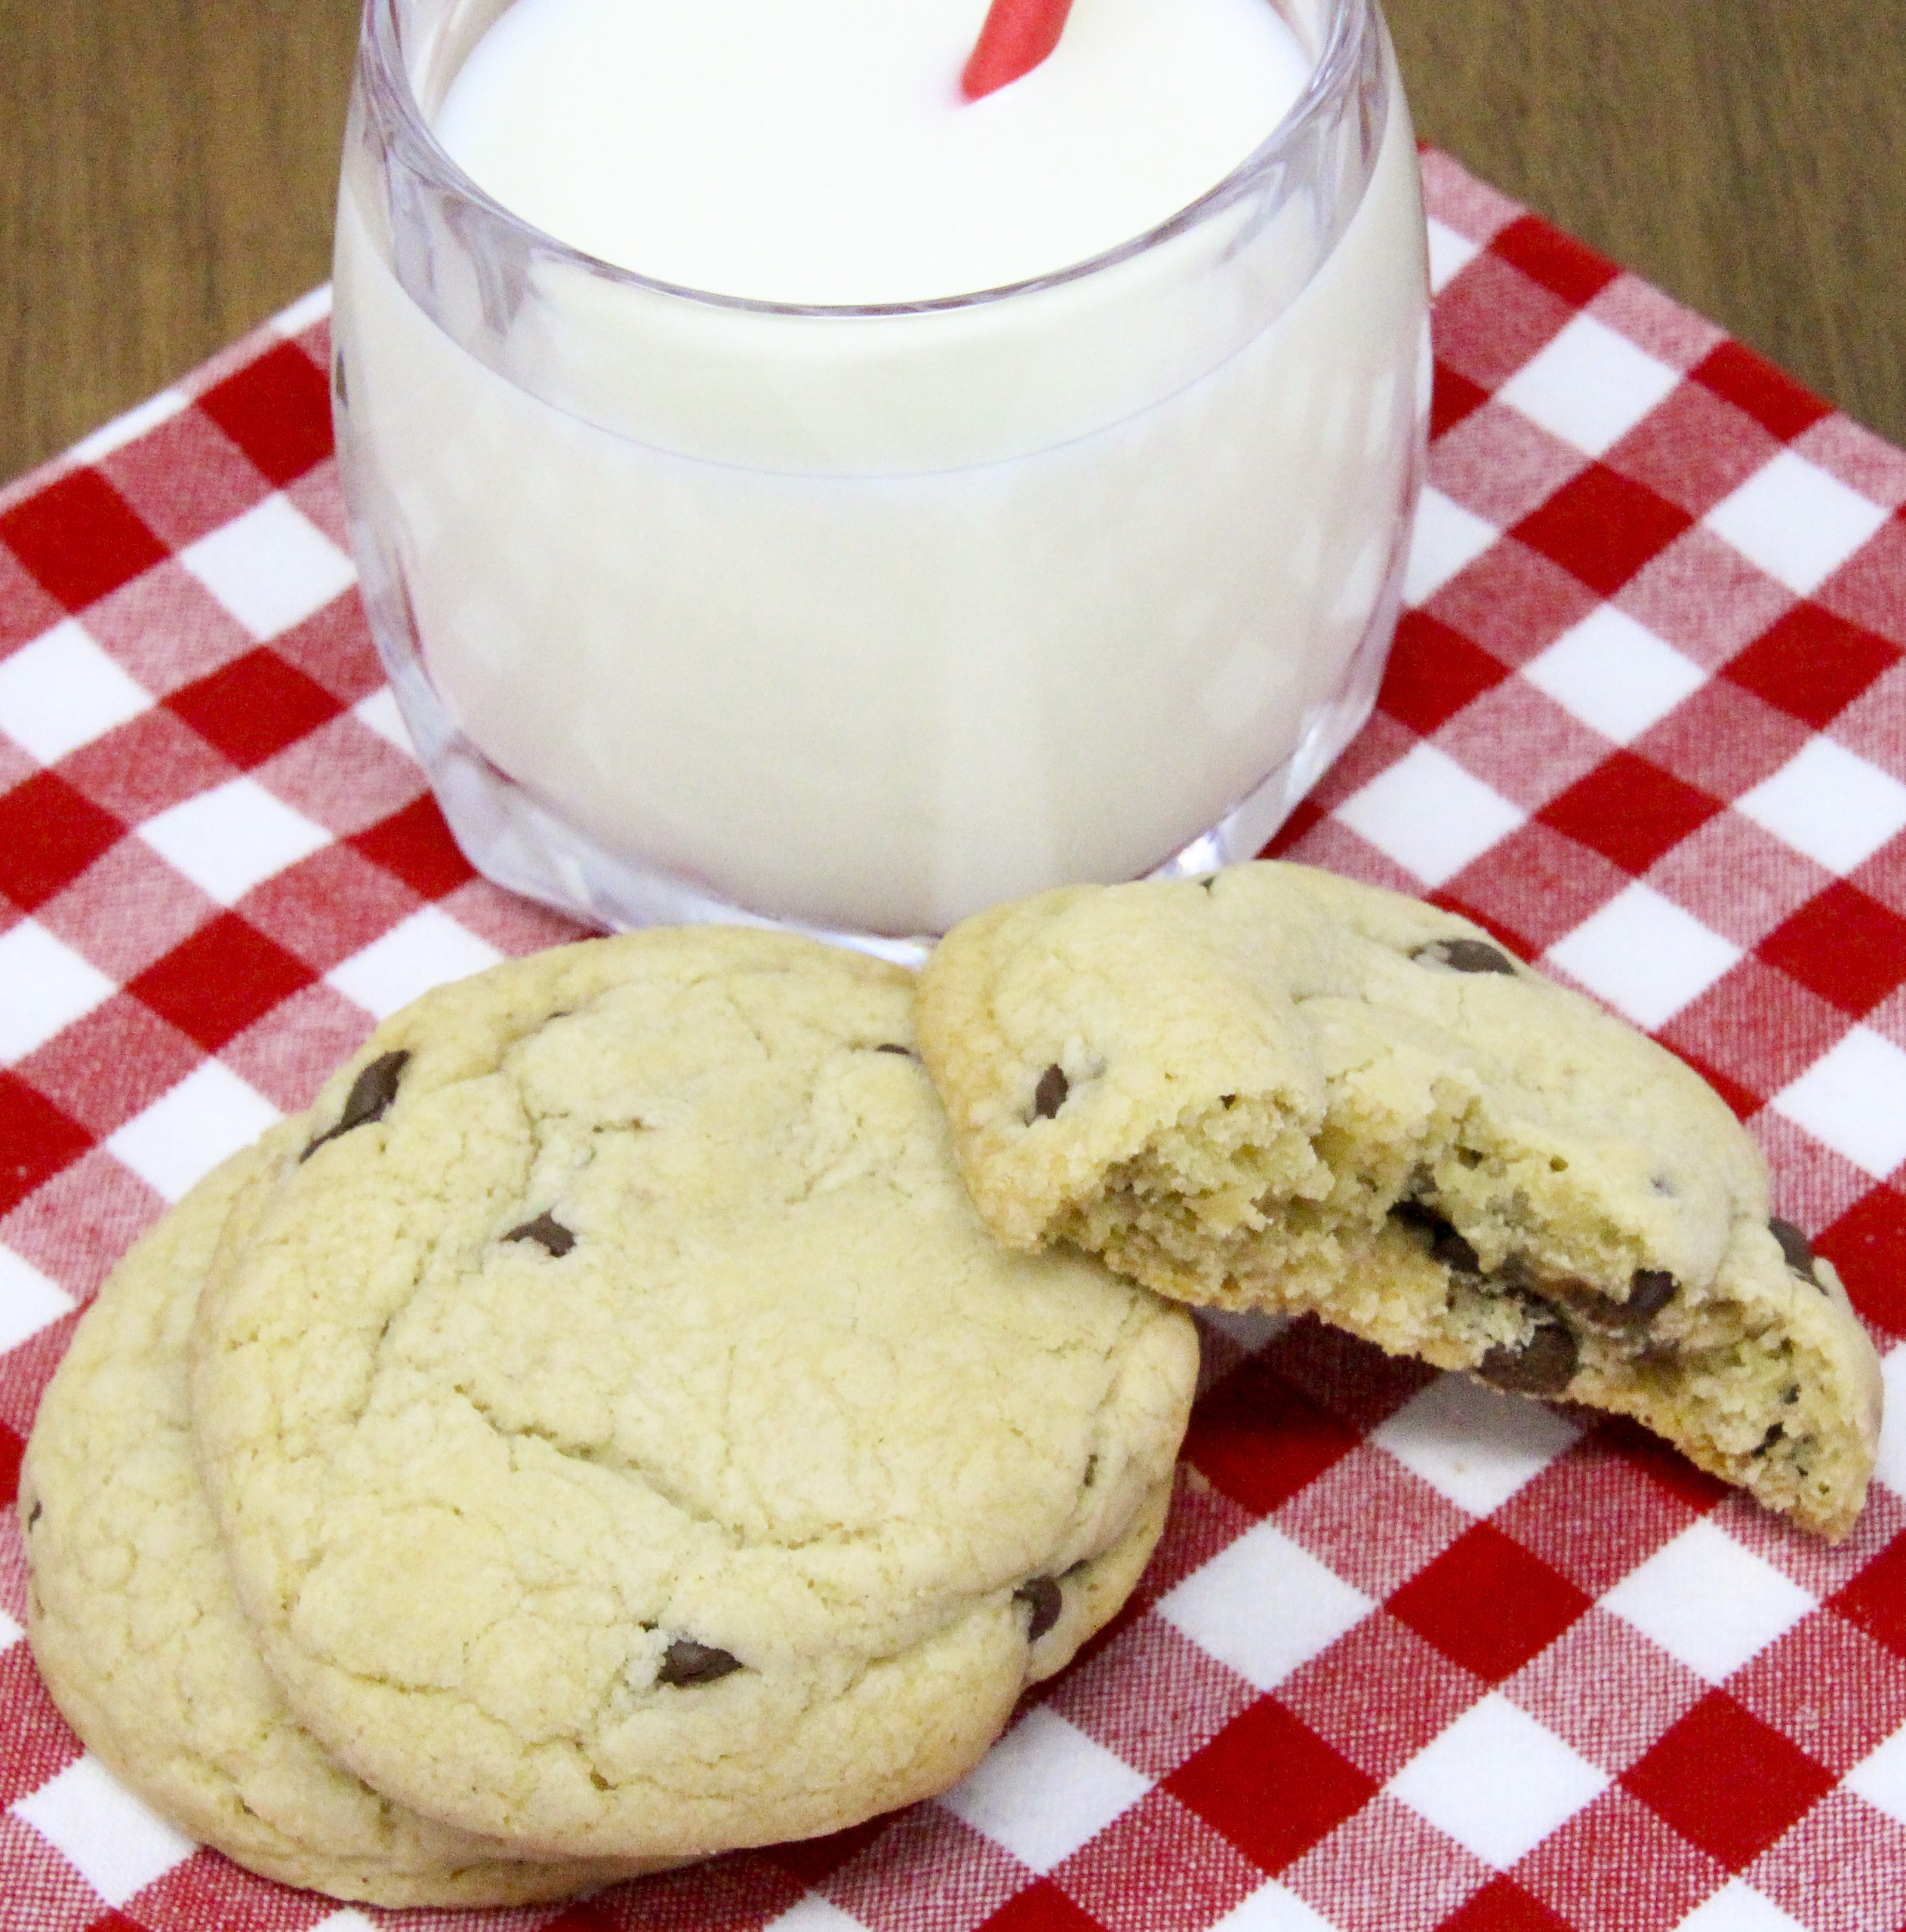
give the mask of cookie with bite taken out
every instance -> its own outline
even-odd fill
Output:
[[[1312,1313],[1384,1346],[1528,1395],[1559,1397],[1636,1417],[1707,1469],[1829,1537],[1845,1534],[1860,1509],[1877,1448],[1881,1396],[1878,1361],[1835,1273],[1795,1229],[1770,1217],[1765,1162],[1723,1101],[1672,1054],[1511,957],[1479,928],[1427,904],[1298,865],[1261,862],[1193,881],[1066,888],[975,916],[947,935],[925,968],[919,1004],[921,1049],[946,1102],[963,1173],[989,1226],[1024,1251],[1074,1246],[1166,1295],[1216,1307]]]

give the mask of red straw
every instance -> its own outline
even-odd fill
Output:
[[[1045,60],[1055,48],[1064,26],[1073,0],[993,0],[962,78],[962,90],[967,100],[977,100],[1022,77]]]

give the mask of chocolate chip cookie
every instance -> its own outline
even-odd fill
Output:
[[[780,934],[707,928],[641,934],[558,949],[444,988],[386,1023],[319,1100],[304,1143],[280,1151],[247,1187],[198,1316],[192,1389],[198,1460],[260,1653],[300,1721],[356,1774],[421,1812],[552,1855],[627,1858],[701,1852],[827,1832],[947,1788],[978,1761],[1027,1684],[1058,1668],[1123,1600],[1158,1534],[1196,1374],[1196,1335],[1185,1314],[1076,1253],[1027,1257],[993,1241],[959,1182],[941,1106],[913,1044],[913,977],[885,964]]]
[[[307,1137],[295,1123],[210,1175],[130,1253],[95,1298],[43,1398],[23,1469],[19,1505],[29,1564],[29,1632],[36,1661],[55,1701],[95,1756],[181,1830],[264,1875],[346,1898],[396,1906],[525,1904],[593,1889],[642,1868],[613,1861],[543,1862],[404,1810],[343,1770],[296,1722],[262,1665],[237,1607],[214,1521],[193,1465],[186,1423],[186,1346],[193,1311],[229,1206],[244,1181]]]
[[[1193,882],[1064,889],[971,918],[944,940],[925,968],[920,998],[921,1048],[947,1102],[963,1172],[989,1226],[1022,1251],[1073,1244],[1165,1294],[1216,1306],[1313,1312],[1384,1346],[1528,1394],[1560,1397],[1630,1415],[1677,1444],[1697,1463],[1827,1536],[1844,1534],[1860,1508],[1877,1444],[1880,1383],[1875,1354],[1832,1269],[1794,1228],[1771,1218],[1763,1160],[1723,1102],[1674,1055],[1511,957],[1480,929],[1428,905],[1295,865],[1259,863]]]

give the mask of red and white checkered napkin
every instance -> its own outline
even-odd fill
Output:
[[[1437,1377],[1316,1328],[1214,1323],[1182,1495],[1139,1601],[947,1798],[825,1841],[732,1858],[511,1924],[711,1932],[1265,1932],[1892,1929],[1906,1914],[1906,1435],[1892,1435],[1861,1530],[1832,1550],[1769,1521],[1638,1432]],[[1450,904],[1655,1032],[1717,1082],[1773,1158],[1778,1204],[1840,1266],[1906,1398],[1906,460],[1704,323],[1430,155],[1437,434],[1405,620],[1378,715],[1279,842],[1291,854]],[[0,498],[0,1432],[9,1471],[77,1310],[128,1241],[219,1157],[292,1108],[383,1014],[429,985],[571,930],[472,877],[431,804],[372,654],[353,584],[329,445],[323,298],[319,296]],[[26,1651],[20,1540],[8,1518],[0,1555],[0,1929],[356,1927],[387,1921],[252,1879],[153,1820],[81,1751],[41,1693]]]

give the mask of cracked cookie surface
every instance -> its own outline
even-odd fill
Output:
[[[593,941],[498,968],[431,995],[386,1023],[317,1103],[309,1144],[283,1155],[245,1189],[195,1331],[192,1394],[198,1460],[261,1653],[302,1721],[358,1774],[430,1815],[557,1854],[632,1857],[701,1852],[824,1832],[945,1788],[978,1761],[1027,1683],[1057,1669],[1124,1599],[1157,1537],[1196,1374],[1196,1336],[1185,1315],[1077,1255],[1018,1256],[987,1234],[957,1176],[938,1100],[913,1048],[913,976],[876,961],[781,935],[707,928]]]
[[[1563,1397],[1635,1417],[1713,1472],[1828,1536],[1844,1534],[1859,1509],[1877,1448],[1880,1386],[1877,1358],[1830,1264],[1813,1257],[1798,1230],[1770,1218],[1764,1161],[1720,1097],[1666,1050],[1510,957],[1479,928],[1427,904],[1294,864],[1233,867],[1202,881],[1064,889],[976,916],[943,940],[925,970],[919,999],[921,1048],[946,1101],[963,1171],[989,1225],[1023,1250],[1071,1242],[1165,1294],[1215,1306],[1313,1313],[1384,1346],[1529,1394]]]
[[[90,1750],[151,1804],[189,1835],[267,1877],[345,1898],[395,1906],[518,1905],[560,1897],[606,1885],[641,1867],[610,1861],[540,1862],[403,1810],[340,1768],[295,1721],[261,1663],[239,1611],[215,1525],[192,1460],[186,1396],[187,1339],[198,1297],[233,1199],[248,1177],[303,1139],[293,1124],[209,1175],[129,1253],[93,1301],[42,1400],[22,1472],[19,1507],[29,1564],[29,1637],[48,1689]]]

